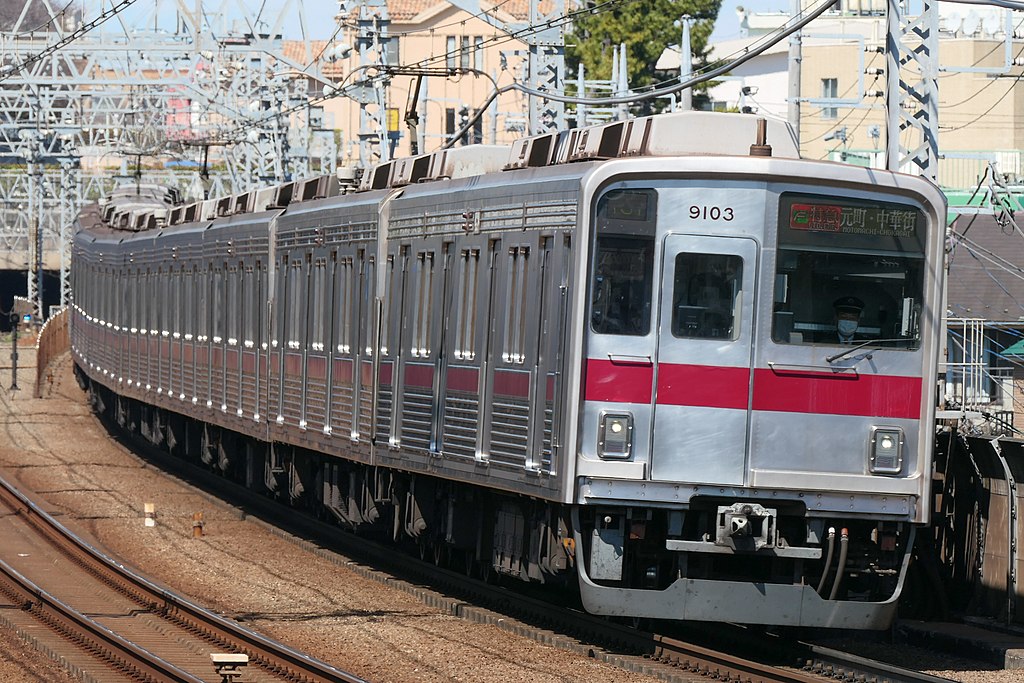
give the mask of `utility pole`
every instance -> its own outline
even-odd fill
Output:
[[[13,311],[10,316],[12,324],[12,350],[11,354],[12,370],[10,390],[18,390],[17,377],[18,345],[17,346],[18,336],[18,327],[20,320],[20,315]]]
[[[802,31],[797,31],[789,37],[788,68],[789,79],[788,96],[788,120],[795,134],[798,150],[800,138],[800,107],[802,64]],[[801,0],[791,0],[790,11],[792,18],[797,17],[801,11]]]
[[[680,20],[682,32],[681,32],[680,55],[680,83],[684,83],[692,77],[692,53],[690,31],[691,16],[687,15],[683,15]],[[679,92],[679,100],[678,109],[682,111],[689,111],[693,109],[692,98],[692,88],[687,88]]]

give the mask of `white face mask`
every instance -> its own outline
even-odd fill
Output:
[[[853,320],[842,319],[837,321],[837,328],[840,335],[844,337],[848,337],[854,334],[858,327],[858,322]]]

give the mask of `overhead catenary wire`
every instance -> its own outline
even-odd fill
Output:
[[[84,24],[61,39],[33,55],[18,63],[5,65],[0,68],[0,82],[5,81],[23,70],[65,47],[115,16],[135,3],[138,0],[121,0],[109,8],[102,11],[98,17]]]
[[[468,132],[495,99],[504,93],[514,91],[559,102],[597,106],[632,103],[667,96],[714,78],[749,61],[801,29],[836,4],[839,0],[824,0],[815,10],[803,13],[799,20],[787,24],[773,34],[769,35],[761,45],[748,49],[732,61],[698,74],[684,82],[675,82],[669,86],[631,95],[607,97],[576,97],[548,91],[534,89],[520,83],[514,83],[494,90],[464,125],[441,149],[448,148]],[[217,141],[226,145],[232,134],[239,134],[276,119],[344,94],[344,84],[354,74],[372,69],[387,73],[387,66],[375,64],[360,66],[348,73],[342,83],[331,92],[311,99],[306,103],[283,109],[267,116],[244,123],[218,136],[209,138],[205,142]],[[534,25],[495,40],[512,40],[532,32],[568,21],[575,15],[594,12],[603,7],[611,6],[628,0],[610,0],[602,5],[569,13],[540,25]],[[427,66],[435,61],[460,53],[456,51],[403,66],[402,68],[413,68]]]

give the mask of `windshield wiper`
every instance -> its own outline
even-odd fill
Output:
[[[913,338],[905,337],[907,338],[877,339],[867,340],[849,347],[838,353],[826,357],[824,361],[831,363],[844,357],[858,350],[872,345],[884,343],[903,342],[913,341]]]

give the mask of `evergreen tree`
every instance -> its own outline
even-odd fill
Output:
[[[695,60],[695,69],[707,63],[708,48],[707,42],[721,5],[721,0],[591,0],[586,0],[586,6],[595,12],[576,16],[571,34],[566,36],[566,61],[570,79],[575,78],[580,63],[584,63],[586,80],[611,78],[614,48],[621,43],[626,44],[628,80],[629,86],[635,90],[660,80],[654,70],[655,64],[667,46],[680,44],[681,28],[676,23],[684,15],[691,17],[691,47]],[[698,88],[694,93],[696,101],[707,88]],[[655,103],[648,103],[644,110],[649,110]]]

